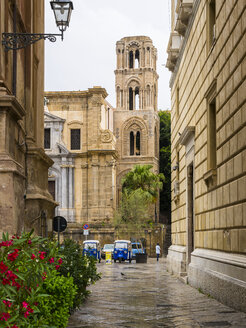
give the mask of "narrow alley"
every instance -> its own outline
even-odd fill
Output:
[[[246,327],[246,314],[237,311],[222,304],[211,298],[206,296],[197,290],[183,283],[171,275],[167,272],[165,259],[161,258],[159,263],[154,259],[148,259],[148,264],[125,263],[112,263],[112,265],[106,265],[104,261],[98,265],[98,271],[102,273],[102,279],[90,288],[92,293],[80,310],[73,314],[70,319],[68,327],[71,328],[141,328],[176,327],[188,328],[193,327],[236,327],[234,328]]]

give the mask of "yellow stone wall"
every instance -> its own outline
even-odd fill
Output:
[[[180,133],[188,126],[195,126],[194,188],[195,200],[194,208],[195,248],[203,248],[245,254],[246,250],[246,120],[245,96],[246,84],[245,78],[246,68],[245,50],[246,44],[245,26],[246,22],[246,1],[228,1],[216,0],[216,40],[213,46],[209,49],[207,43],[207,9],[208,1],[202,0],[199,5],[178,69],[174,71],[171,81],[172,91],[172,168],[177,162],[177,149],[179,153],[179,172],[172,171],[172,243],[178,245],[186,245],[186,160],[185,147],[179,144]],[[207,106],[206,92],[213,83],[216,83],[216,114],[217,134],[216,138],[217,146],[217,183],[211,188],[206,185],[204,175],[208,172],[207,147]],[[177,179],[180,183],[180,191],[177,198],[174,194],[174,183]],[[177,115],[177,88],[179,88],[179,115]]]
[[[61,118],[65,119],[63,131],[62,135],[63,141],[67,148],[75,157],[74,180],[74,197],[75,219],[76,223],[68,225],[71,228],[82,228],[82,223],[88,223],[92,229],[98,225],[107,227],[112,223],[113,213],[116,201],[115,196],[116,175],[115,172],[116,168],[115,163],[116,158],[115,143],[115,137],[110,129],[111,123],[107,121],[108,115],[106,115],[109,108],[109,116],[112,122],[113,108],[104,100],[107,95],[106,90],[100,87],[95,87],[84,91],[62,92],[46,92],[45,95],[49,102],[48,107],[49,113],[53,114]],[[81,150],[71,150],[70,145],[70,128],[81,129]]]

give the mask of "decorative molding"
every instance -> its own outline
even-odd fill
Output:
[[[102,130],[101,133],[101,142],[105,143],[109,143],[112,142],[113,138],[112,132],[109,130]]]
[[[182,145],[186,145],[189,140],[193,137],[194,137],[195,131],[195,127],[193,126],[187,126],[184,130],[180,137],[179,142]]]
[[[82,122],[78,120],[74,120],[67,123],[68,126],[73,125],[83,125],[83,122]]]
[[[198,9],[200,4],[201,0],[194,0],[193,8],[192,11],[184,38],[180,49],[178,58],[176,64],[174,68],[173,74],[171,76],[169,84],[170,88],[172,88],[177,75],[178,70],[182,59],[187,42],[193,25]]]

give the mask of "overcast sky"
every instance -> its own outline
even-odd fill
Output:
[[[159,75],[159,89],[158,106],[160,110],[170,109],[170,95],[169,82],[170,74],[165,65],[167,56],[166,51],[170,31],[169,4],[169,0],[84,0],[73,0],[74,10],[73,10],[69,27],[65,33],[63,43],[59,39],[55,44],[45,40],[46,53],[45,62],[45,91],[67,91],[86,90],[94,86],[101,86],[105,88],[109,95],[106,99],[115,107],[115,78],[114,71],[116,67],[116,55],[115,46],[117,41],[126,36],[143,35],[150,37],[158,51],[157,71]],[[46,6],[46,24],[45,29],[46,33],[60,33],[55,24],[55,19],[48,0],[45,0]]]

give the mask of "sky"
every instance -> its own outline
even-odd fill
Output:
[[[170,74],[168,70],[165,66],[167,56],[166,50],[170,33],[170,0],[84,0],[73,0],[74,9],[71,18],[69,28],[65,31],[63,42],[59,37],[55,43],[45,40],[45,91],[69,91],[86,90],[94,86],[100,86],[105,88],[108,94],[107,100],[115,107],[115,78],[114,71],[116,67],[116,53],[115,49],[117,41],[126,36],[143,35],[150,37],[158,51],[157,72],[159,75],[158,109],[163,110],[170,109],[170,91],[169,84]],[[55,23],[55,19],[48,0],[45,0],[46,10],[45,33],[60,33]]]

